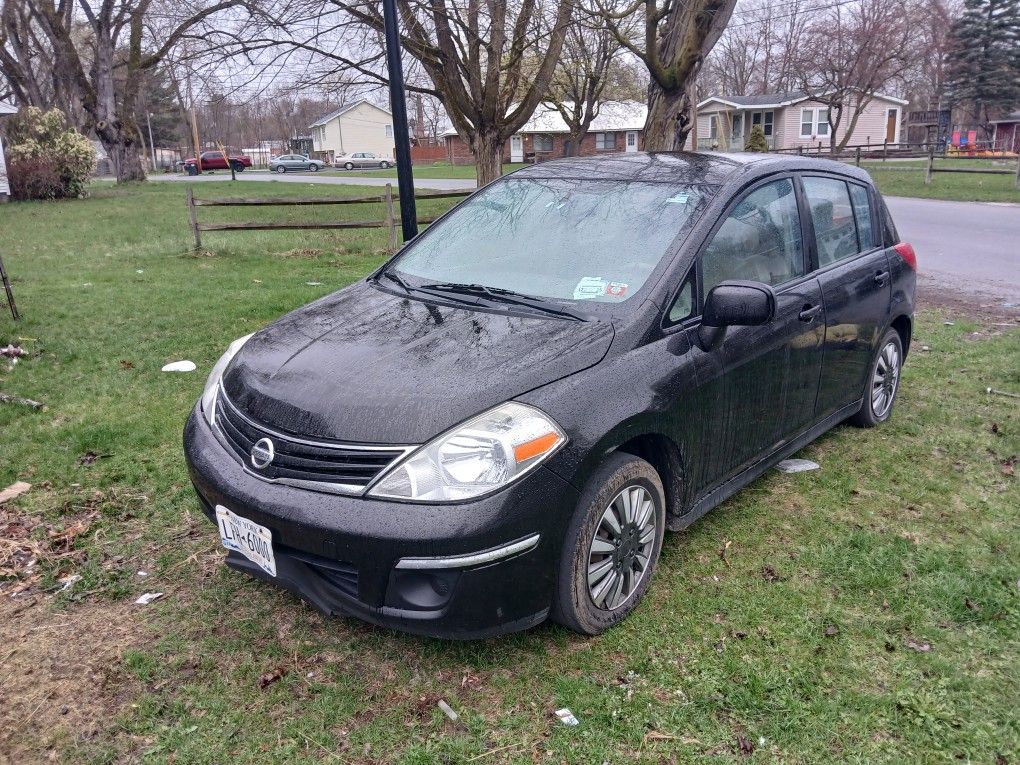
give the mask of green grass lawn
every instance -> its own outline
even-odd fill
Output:
[[[934,173],[931,185],[924,185],[926,159],[913,162],[862,162],[862,167],[868,171],[883,194],[960,201],[1010,202],[1020,204],[1020,190],[1014,186],[1014,175],[1001,175],[950,173]],[[1015,171],[1017,161],[964,160],[946,159],[936,161],[935,168],[994,168]]]
[[[553,626],[495,640],[464,644],[409,637],[342,619],[326,620],[289,594],[225,569],[214,528],[202,517],[188,481],[180,445],[182,426],[211,366],[229,341],[362,276],[385,258],[383,232],[208,233],[203,252],[191,253],[183,186],[151,183],[127,189],[98,188],[92,199],[0,207],[1,249],[25,320],[16,324],[0,312],[0,346],[19,341],[29,353],[12,368],[0,358],[0,390],[46,402],[47,411],[0,404],[0,489],[20,478],[35,486],[0,512],[0,541],[25,537],[45,550],[33,590],[16,599],[0,591],[0,751],[14,762],[343,763],[859,762],[920,763],[1015,761],[1020,749],[1020,530],[1017,525],[1020,491],[1008,459],[1020,452],[1020,410],[1015,399],[985,394],[986,387],[1020,392],[1020,333],[929,310],[921,315],[893,421],[870,431],[839,427],[802,452],[822,469],[794,476],[771,472],[682,534],[667,536],[660,568],[648,598],[623,625],[592,640]],[[200,196],[366,193],[338,187],[208,183],[198,187]],[[347,208],[312,207],[272,214],[297,218],[376,217]],[[193,359],[195,374],[160,373],[163,363]],[[565,705],[581,720],[578,727],[563,726],[551,714]],[[202,213],[241,221],[252,212],[226,209]],[[461,715],[453,724],[435,706],[441,697]],[[147,590],[166,594],[148,607],[132,603]]]

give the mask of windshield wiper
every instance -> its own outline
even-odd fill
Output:
[[[494,287],[478,284],[468,284],[448,282],[423,284],[420,289],[461,294],[479,295],[494,301],[512,305],[526,306],[548,314],[580,321],[585,320],[580,316],[571,312],[551,306],[543,300],[504,288]]]
[[[380,276],[385,277],[395,283],[405,291],[409,293],[413,292],[414,288],[408,284],[405,280],[394,272],[387,269],[382,272]],[[375,278],[378,280],[379,276]]]

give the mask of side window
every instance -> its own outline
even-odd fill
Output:
[[[837,179],[818,177],[803,177],[803,183],[813,223],[819,266],[823,267],[856,254],[860,251],[857,240],[857,234],[855,222],[846,182]]]
[[[693,278],[689,277],[684,284],[673,303],[668,313],[668,324],[674,324],[680,322],[690,317],[694,311],[694,295]]]
[[[873,234],[871,206],[868,191],[865,187],[850,182],[849,186],[852,203],[857,226],[857,232],[861,251],[868,250],[876,246]]]
[[[752,191],[737,204],[717,231],[702,256],[703,286],[705,296],[715,286],[725,280],[752,280],[776,286],[792,280],[805,273],[800,222],[793,182],[787,178],[766,184]]]
[[[900,242],[899,236],[894,224],[892,217],[884,200],[879,194],[880,207],[882,215],[882,231],[884,238],[883,246],[891,247]]]

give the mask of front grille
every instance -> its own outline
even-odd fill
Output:
[[[281,434],[259,425],[240,412],[220,389],[215,406],[214,420],[222,440],[249,471],[262,479],[339,493],[359,493],[393,462],[406,454],[411,447],[370,447],[308,440]],[[252,447],[262,439],[269,439],[272,443],[275,454],[271,462],[263,468],[256,468],[251,459]]]

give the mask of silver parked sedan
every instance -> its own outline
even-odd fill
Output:
[[[269,169],[274,172],[283,173],[290,171],[301,171],[305,170],[315,172],[323,169],[327,166],[322,160],[310,159],[307,155],[290,154],[271,158],[269,165]]]
[[[336,166],[341,166],[348,170],[352,170],[356,168],[376,168],[387,169],[395,164],[393,158],[369,152],[357,152],[349,154],[344,154],[336,158]]]

